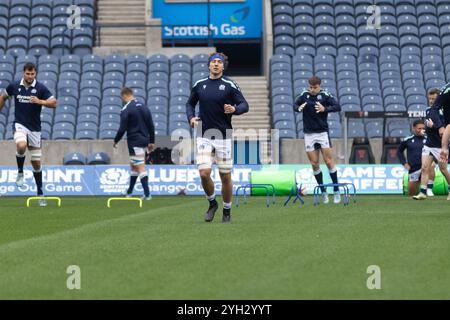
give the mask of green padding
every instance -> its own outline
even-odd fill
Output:
[[[275,187],[276,195],[289,195],[292,187],[295,186],[295,171],[285,170],[278,171],[270,170],[265,170],[261,171],[253,171],[251,174],[251,184],[271,184]],[[261,188],[252,188],[252,195],[266,195],[265,189]],[[268,189],[271,191],[271,188]],[[269,193],[272,194],[272,192]]]
[[[448,184],[444,176],[440,171],[438,168],[436,171],[433,189],[433,193],[436,195],[447,195],[448,193]],[[403,193],[404,195],[408,195],[408,172],[405,172],[403,182]]]

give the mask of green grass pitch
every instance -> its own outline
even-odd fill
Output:
[[[445,197],[437,197],[419,202],[400,196],[359,196],[356,205],[327,205],[313,206],[311,197],[307,197],[305,206],[290,203],[286,208],[281,208],[285,197],[277,197],[277,203],[266,209],[264,197],[251,197],[247,204],[232,209],[233,219],[232,224],[222,224],[220,208],[213,223],[203,223],[203,213],[208,205],[203,197],[156,197],[139,208],[136,203],[113,203],[113,208],[106,209],[106,198],[62,198],[62,208],[51,202],[47,208],[25,208],[25,198],[0,198],[0,299],[299,299],[450,299],[450,209]],[[81,271],[81,290],[69,290],[65,284],[69,275],[65,272],[69,265],[78,265]],[[366,269],[371,265],[379,265],[381,272],[381,290],[368,290],[366,283],[369,276]]]

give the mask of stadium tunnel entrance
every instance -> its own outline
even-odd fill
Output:
[[[263,65],[263,51],[261,39],[245,39],[246,40],[220,41],[214,41],[213,45],[216,49],[216,51],[225,53],[229,58],[229,64],[227,70],[225,71],[225,75],[230,76],[258,76],[263,75],[264,66]],[[167,40],[163,41],[164,47],[206,47],[204,52],[208,52],[207,43],[203,41],[196,41],[190,38],[188,42],[187,40],[182,41],[178,40],[175,42]],[[210,51],[214,50],[212,47]]]

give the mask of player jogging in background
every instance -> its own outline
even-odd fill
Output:
[[[414,121],[412,130],[413,135],[406,138],[399,146],[397,150],[397,155],[401,163],[409,173],[408,185],[409,196],[416,195],[419,191],[421,178],[422,156],[422,150],[426,139],[425,136],[425,124],[423,120]],[[432,190],[434,185],[435,173],[435,162],[431,162],[430,169],[428,175],[427,189],[426,192],[427,196],[434,196]],[[439,93],[439,89],[433,88],[428,91],[427,95],[429,108],[432,107]],[[428,126],[432,126],[432,121],[427,121]],[[404,150],[407,150],[407,159],[404,155]]]
[[[305,147],[308,158],[312,166],[315,178],[319,185],[323,185],[323,176],[320,168],[319,159],[320,155],[319,150],[321,151],[324,161],[328,168],[331,179],[334,184],[338,184],[337,169],[333,160],[332,148],[328,130],[329,130],[327,121],[328,113],[342,111],[340,106],[330,93],[321,89],[321,78],[314,76],[309,79],[309,90],[301,93],[295,100],[294,107],[294,112],[303,112],[304,134]],[[334,203],[339,203],[341,200],[339,187],[334,186]],[[329,202],[328,195],[325,188],[321,187],[324,204]]]
[[[401,142],[397,150],[397,155],[401,164],[405,167],[409,174],[408,179],[408,191],[410,196],[416,195],[419,191],[421,177],[422,159],[422,150],[426,139],[425,136],[425,125],[423,119],[414,121],[412,130],[413,134]],[[427,196],[435,196],[432,192],[435,171],[434,162],[430,165],[429,178],[426,192]],[[407,155],[405,159],[404,152],[406,149]]]
[[[450,173],[448,172],[447,163],[444,163],[439,159],[441,155],[441,138],[444,131],[444,119],[441,108],[435,101],[432,107],[426,110],[425,124],[426,130],[426,139],[422,153],[422,171],[420,191],[417,195],[413,196],[413,199],[418,200],[423,200],[427,198],[426,191],[427,187],[428,175],[432,161],[439,162],[439,168],[449,184],[450,180]],[[450,200],[450,193],[447,199]]]
[[[148,176],[145,167],[146,150],[149,154],[155,149],[155,133],[154,126],[151,114],[147,107],[134,98],[132,89],[125,87],[121,90],[121,98],[125,104],[120,115],[121,120],[119,129],[114,139],[113,146],[115,149],[125,133],[127,133],[127,141],[130,159],[130,163],[131,171],[129,188],[122,193],[130,198],[138,177],[139,178],[145,193],[141,198],[143,200],[150,200],[151,196],[148,183]]]
[[[208,60],[209,76],[196,82],[193,87],[189,98],[186,104],[186,114],[191,127],[201,126],[201,136],[196,139],[197,156],[196,160],[203,188],[210,205],[204,217],[206,222],[211,222],[218,208],[216,199],[214,182],[211,178],[212,159],[214,155],[216,164],[217,162],[222,185],[223,211],[222,222],[231,222],[232,181],[231,172],[233,163],[232,152],[232,126],[231,121],[232,115],[238,115],[248,112],[249,107],[239,88],[235,82],[223,76],[227,63],[227,56],[222,53],[211,53]],[[195,114],[195,106],[199,101],[199,111],[198,118]]]
[[[42,155],[41,144],[41,122],[40,117],[42,106],[50,108],[56,108],[57,101],[47,88],[46,86],[36,80],[37,72],[36,66],[32,63],[25,63],[23,70],[23,78],[19,81],[14,82],[8,85],[6,89],[0,96],[0,111],[3,107],[6,99],[14,97],[15,105],[15,113],[13,125],[14,140],[16,145],[16,158],[18,169],[18,173],[16,181],[16,186],[21,187],[24,183],[24,175],[23,171],[26,148],[30,151],[34,177],[37,189],[37,196],[43,196],[42,172],[41,159]],[[45,199],[39,199],[39,206],[46,206],[47,204]]]

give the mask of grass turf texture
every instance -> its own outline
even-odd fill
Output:
[[[418,202],[402,196],[359,196],[357,204],[347,206],[330,204],[313,207],[312,197],[307,197],[305,206],[290,203],[286,208],[281,208],[284,198],[278,197],[277,204],[266,209],[264,197],[251,197],[247,204],[232,209],[233,223],[221,224],[221,207],[217,212],[213,223],[203,223],[203,214],[208,205],[203,197],[156,197],[139,208],[133,203],[114,203],[111,209],[106,209],[106,198],[62,198],[62,208],[51,202],[47,208],[25,208],[25,198],[0,198],[0,299],[431,299],[450,298],[450,219],[449,204],[443,196]],[[81,269],[81,290],[68,290],[66,285],[68,265],[78,265]],[[368,290],[366,286],[368,265],[378,265],[381,269],[381,290]]]

